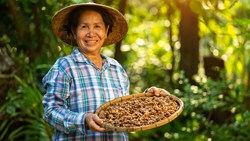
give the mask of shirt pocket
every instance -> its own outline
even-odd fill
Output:
[[[123,79],[119,79],[115,81],[114,82],[114,89],[113,87],[114,91],[114,94],[115,98],[121,97],[125,95],[126,95],[126,81]]]

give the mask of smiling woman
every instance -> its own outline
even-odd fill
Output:
[[[47,74],[43,77],[43,82],[46,93],[43,98],[44,112],[44,120],[55,129],[55,134],[53,140],[114,140],[124,141],[129,139],[126,132],[111,132],[100,126],[104,122],[95,113],[96,109],[107,102],[116,98],[124,96],[129,94],[129,79],[123,67],[114,59],[101,54],[100,51],[102,47],[113,44],[119,41],[124,37],[128,30],[127,23],[123,15],[117,10],[107,6],[93,3],[83,3],[69,6],[59,11],[52,19],[52,29],[56,36],[66,43],[77,47],[72,54],[58,59]],[[154,95],[159,94],[159,89],[154,87],[150,89]]]
[[[43,100],[43,103],[45,107],[44,114],[44,120],[56,130],[53,140],[68,139],[93,140],[98,139],[106,139],[111,138],[115,140],[127,140],[127,133],[103,132],[106,130],[99,126],[103,121],[93,112],[97,109],[96,108],[108,101],[128,94],[129,92],[129,80],[125,71],[117,61],[101,54],[100,51],[102,47],[115,43],[121,40],[127,32],[127,22],[121,13],[115,9],[107,6],[93,3],[83,3],[69,6],[59,11],[52,19],[52,29],[56,36],[66,43],[77,47],[71,55],[60,58],[57,61],[43,79],[44,86],[46,90]]]
[[[84,11],[80,14],[79,18],[78,25],[76,28],[76,31],[72,31],[75,33],[74,35],[76,39],[80,52],[86,55],[90,60],[92,59],[87,56],[90,55],[99,55],[100,53],[101,48],[104,42],[107,37],[109,26],[110,25],[106,26],[105,25],[100,14],[94,11],[90,10],[91,11]],[[95,61],[97,60],[93,60],[91,61]]]
[[[96,11],[98,13],[102,16],[103,22],[105,23],[105,27],[109,25],[108,37],[105,41],[103,45],[104,46],[110,45],[115,43],[121,40],[126,34],[128,30],[128,25],[126,20],[124,16],[117,10],[111,7],[104,5],[89,3],[85,3],[84,5],[80,4],[75,4],[64,8],[57,12],[55,16],[53,17],[52,22],[52,29],[56,36],[57,36],[63,41],[68,44],[72,45],[77,46],[76,42],[74,39],[73,35],[72,30],[74,31],[77,26],[80,14],[83,10],[87,10],[87,9]]]

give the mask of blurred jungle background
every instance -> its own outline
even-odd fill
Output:
[[[94,2],[110,5],[120,10],[128,20],[129,28],[127,36],[120,42],[115,45],[103,48],[102,53],[118,60],[125,68],[130,78],[131,83],[130,94],[143,92],[146,87],[153,86],[162,87],[183,100],[185,108],[181,115],[175,120],[163,126],[145,131],[129,133],[130,141],[172,141],[176,140],[185,141],[245,141],[250,140],[250,34],[250,0],[244,0],[95,0]],[[51,128],[46,125],[42,119],[43,109],[41,102],[44,92],[41,82],[42,78],[57,58],[71,53],[74,48],[63,43],[52,34],[50,23],[52,17],[57,10],[69,4],[83,2],[91,2],[87,0],[0,0],[1,16],[0,28],[0,141],[6,141],[19,140],[17,141],[51,140],[52,132]]]

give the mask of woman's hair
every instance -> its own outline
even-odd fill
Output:
[[[107,28],[109,25],[109,29],[107,35],[112,32],[113,23],[112,19],[109,14],[105,9],[97,7],[90,7],[86,8],[78,7],[79,8],[75,8],[69,15],[68,21],[68,25],[64,25],[64,27],[68,29],[66,29],[69,35],[70,34],[74,34],[75,31],[79,21],[79,17],[82,12],[87,10],[91,10],[95,11],[101,15],[105,25]]]

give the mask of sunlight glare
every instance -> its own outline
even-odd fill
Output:
[[[193,86],[192,84],[191,89],[193,92],[194,93],[198,93],[198,87],[194,85]]]
[[[132,44],[131,47],[131,49],[135,51],[139,48],[137,44]]]
[[[113,51],[109,50],[108,51],[107,49],[103,51],[103,55],[104,54],[107,56],[112,56],[113,55]]]
[[[46,7],[44,6],[40,9],[43,11],[47,10],[46,9]]]
[[[58,51],[60,52],[62,50],[61,46],[57,46]]]
[[[180,42],[176,42],[175,45],[175,49],[179,50],[181,46]]]
[[[223,93],[222,95],[221,93],[218,97],[219,99],[223,99],[224,97]]]
[[[121,47],[121,51],[126,52],[131,50],[131,47],[128,45],[122,45]]]
[[[221,56],[222,60],[227,61],[228,60],[228,56],[225,54]]]
[[[139,38],[136,40],[136,44],[140,46],[146,45],[145,44],[145,40],[140,38]]]
[[[171,70],[172,69],[172,65],[173,64],[170,63],[166,64],[166,66],[167,70]]]
[[[175,89],[174,92],[175,93],[177,94],[181,91],[179,89]]]
[[[197,114],[194,112],[192,112],[191,115],[193,117]]]
[[[165,132],[164,135],[164,137],[170,139],[171,138],[171,134],[167,132]]]
[[[218,1],[218,8],[220,9],[224,9],[225,7],[224,2],[222,1]]]
[[[219,55],[219,51],[216,49],[214,49],[212,53],[213,53],[214,56],[218,56]]]
[[[165,25],[166,27],[170,27],[171,24],[169,20],[165,20]]]
[[[239,47],[239,43],[237,39],[235,39],[233,40],[233,44],[237,49]]]
[[[160,65],[161,63],[161,62],[158,58],[152,57],[151,59],[150,57],[151,63],[152,61],[154,65]]]
[[[234,107],[229,111],[233,114],[236,112],[236,107]]]
[[[230,47],[230,49],[229,47],[227,51],[230,55],[233,54],[234,50],[233,47]]]
[[[201,4],[204,9],[204,10],[208,10],[211,9],[212,5],[210,2],[211,1],[202,1]]]
[[[170,45],[169,44],[165,44],[167,45],[164,45],[164,49],[167,51],[170,51],[171,49]]]

